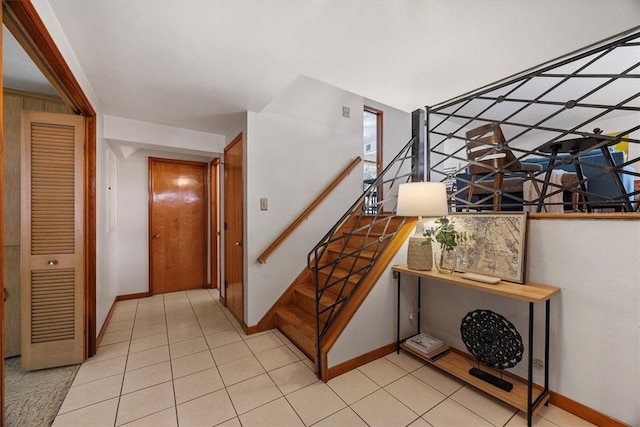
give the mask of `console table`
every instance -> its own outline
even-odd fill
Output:
[[[469,374],[469,369],[478,365],[472,359],[457,352],[452,352],[434,361],[425,360],[435,366],[490,394],[499,399],[527,413],[527,423],[531,427],[533,415],[543,406],[547,404],[549,397],[548,381],[549,373],[549,335],[550,299],[560,292],[559,288],[547,285],[530,283],[518,284],[502,281],[497,284],[488,284],[465,279],[461,277],[459,273],[447,274],[441,274],[435,270],[425,271],[412,270],[405,265],[392,266],[392,270],[397,277],[397,353],[403,348],[421,358],[418,353],[411,351],[410,347],[403,344],[404,339],[400,337],[400,313],[401,279],[403,275],[418,277],[418,301],[421,306],[421,294],[422,280],[440,283],[449,286],[459,286],[512,299],[528,302],[529,307],[528,362],[528,376],[525,383],[513,379],[514,385],[513,390],[509,392],[505,391]],[[542,389],[533,386],[533,358],[534,304],[545,303],[545,337],[544,360],[544,385]],[[420,309],[417,316],[418,330],[420,334]],[[483,367],[489,372],[496,372],[489,368]]]

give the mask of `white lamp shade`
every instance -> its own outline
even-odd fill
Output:
[[[439,182],[412,182],[399,185],[396,215],[401,216],[442,217],[448,214],[446,187],[445,183]]]

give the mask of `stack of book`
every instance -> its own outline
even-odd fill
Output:
[[[410,338],[405,341],[405,346],[409,347],[408,350],[414,352],[418,355],[430,361],[434,361],[445,355],[449,352],[449,345],[438,339],[424,333],[421,333]]]

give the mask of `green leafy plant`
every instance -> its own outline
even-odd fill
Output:
[[[426,229],[423,234],[427,238],[424,244],[431,244],[434,240],[440,244],[441,249],[448,251],[453,250],[460,242],[464,242],[476,238],[473,234],[462,231],[457,231],[455,228],[454,222],[446,217],[443,217],[436,220],[437,226]]]

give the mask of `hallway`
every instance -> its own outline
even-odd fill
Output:
[[[82,365],[53,425],[57,427],[84,426],[328,426],[526,426],[526,417],[512,408],[406,354],[391,354],[333,379],[326,384],[316,379],[311,362],[277,330],[247,336],[218,298],[218,291],[201,289],[118,302],[97,354]],[[551,405],[535,417],[535,426],[587,426],[591,424]]]

